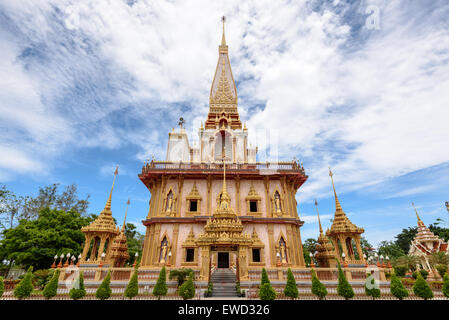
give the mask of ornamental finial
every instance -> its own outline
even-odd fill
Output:
[[[224,16],[223,15],[221,19],[222,21],[223,29],[222,38],[222,42],[221,44],[222,46],[226,46],[225,35],[225,25],[226,17]]]

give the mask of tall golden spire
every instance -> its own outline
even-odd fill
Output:
[[[225,33],[225,24],[226,18],[224,15],[222,18],[223,30],[222,35],[222,39],[221,46],[226,46]]]
[[[223,178],[223,182],[222,193],[227,192],[226,187],[226,165],[225,161],[226,147],[223,147],[224,153],[222,158],[223,162],[223,166],[224,170],[223,172],[224,176]]]
[[[342,208],[338,198],[336,192],[333,179],[333,174],[330,167],[329,168],[329,175],[331,178],[334,194],[335,198],[336,208],[337,211],[342,210]]]
[[[318,203],[316,199],[315,198],[315,203],[317,214],[319,224],[320,236],[323,234],[322,226],[320,220],[318,209]]]
[[[412,203],[411,203],[415,211],[417,218],[418,222],[418,226],[424,226],[424,224],[420,218],[416,208],[414,205],[413,201]]]
[[[130,199],[128,197],[128,200],[126,204],[127,204],[126,208],[125,215],[123,223],[122,230],[120,231],[124,232],[125,231],[125,227],[127,215],[128,209],[130,203]]]
[[[114,177],[113,182],[109,196],[109,197],[104,208],[103,212],[112,214],[111,211],[111,204],[112,194],[115,182],[116,177],[118,174],[118,165],[114,173]]]

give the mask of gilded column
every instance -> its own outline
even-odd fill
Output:
[[[94,236],[94,242],[91,253],[89,260],[93,262],[94,261],[96,260],[96,252],[98,248],[98,238]]]
[[[201,246],[201,257],[202,261],[201,262],[200,279],[203,280],[208,280],[209,274],[209,270],[210,254],[210,250],[209,246]]]
[[[88,249],[89,251],[91,240],[92,240],[92,236],[89,234],[87,235],[86,236],[85,243],[82,254],[82,261],[86,261],[87,259]]]
[[[146,266],[149,264],[148,261],[148,257],[151,246],[151,234],[152,225],[146,227],[146,231],[144,245],[142,252],[141,266]]]
[[[355,240],[354,238],[356,245],[359,257],[361,261],[365,262],[365,260],[363,256],[363,252],[361,246],[360,239],[358,236]]]
[[[267,175],[264,180],[265,190],[265,195],[266,193],[265,199],[266,197],[266,203],[267,217],[273,217],[273,213],[271,207],[269,191],[269,178]]]
[[[101,239],[100,244],[97,256],[97,259],[95,260],[100,261],[102,259],[101,256],[104,250],[104,249],[106,238],[103,234],[101,237]]]
[[[295,266],[298,265],[298,250],[295,239],[294,239],[292,230],[292,226],[293,225],[290,224],[286,225],[287,235],[287,240],[289,243],[289,248],[290,260],[291,264]]]
[[[236,202],[237,214],[240,215],[241,215],[240,206],[240,179],[239,175],[236,175],[235,181],[236,185]]]
[[[178,243],[179,228],[179,224],[177,223],[175,224],[174,225],[173,234],[172,251],[171,249],[172,254],[171,261],[170,260],[171,265],[176,266],[177,247]]]
[[[248,276],[247,257],[247,247],[245,246],[239,246],[239,276],[241,280],[248,280]]]
[[[162,207],[164,202],[163,200],[166,186],[167,182],[167,178],[166,176],[162,176],[161,186],[160,188],[158,206],[155,216],[160,216],[163,209]]]
[[[299,266],[301,267],[305,267],[305,263],[303,251],[302,242],[301,237],[300,230],[299,226],[293,226],[295,232],[297,236],[299,253]]]
[[[268,224],[267,226],[268,232],[270,256],[270,261],[271,267],[275,267],[276,265],[276,261],[275,248],[273,230],[273,226],[272,224]]]
[[[177,209],[176,216],[179,217],[181,216],[182,200],[182,195],[183,187],[184,177],[180,175],[178,178],[178,192]]]
[[[158,251],[160,238],[161,224],[156,224],[155,227],[155,232],[154,236],[153,245],[152,244],[153,250],[151,260],[151,264],[153,265],[157,265],[159,261],[158,256]]]
[[[207,178],[207,215],[212,215],[211,202],[211,195],[212,179],[211,175],[208,175]]]

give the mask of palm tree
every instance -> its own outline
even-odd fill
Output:
[[[429,257],[429,263],[434,267],[437,265],[445,265],[445,266],[449,265],[449,256],[444,252],[433,252]]]
[[[403,255],[392,261],[393,266],[404,266],[408,267],[411,271],[415,271],[416,269],[417,264],[419,264],[419,258],[415,256],[411,255]]]

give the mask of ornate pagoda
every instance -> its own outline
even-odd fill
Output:
[[[329,167],[329,175],[331,178],[335,201],[336,209],[331,227],[326,231],[326,235],[331,239],[337,254],[338,259],[342,263],[356,265],[365,265],[365,260],[360,242],[361,234],[364,233],[364,229],[359,227],[352,223],[346,215],[342,208],[336,193],[335,187],[333,179],[333,173]],[[357,251],[357,257],[354,250],[354,249]]]
[[[259,270],[263,267],[305,267],[300,231],[303,224],[298,215],[295,194],[308,177],[299,162],[257,162],[257,148],[249,146],[247,125],[242,125],[238,110],[237,90],[232,73],[225,36],[223,19],[223,31],[218,49],[218,60],[210,91],[209,110],[205,123],[198,129],[198,144],[191,145],[181,119],[179,129],[168,134],[167,155],[165,161],[152,161],[144,165],[139,177],[151,194],[148,214],[143,224],[147,227],[140,268],[159,268],[164,265],[176,267],[186,266],[200,272],[201,278],[206,280],[212,268],[236,268],[241,279],[245,279],[251,270]]]
[[[432,271],[431,267],[428,260],[429,255],[435,252],[444,252],[449,254],[448,242],[445,242],[428,229],[428,228],[423,222],[420,218],[418,212],[412,203],[416,214],[418,225],[418,231],[411,243],[409,251],[409,254],[418,257],[420,261],[421,266],[428,271]]]
[[[318,204],[315,199],[315,205],[316,207],[319,226],[319,236],[317,241],[318,243],[316,247],[316,252],[315,257],[318,263],[318,266],[323,268],[334,267],[336,266],[337,256],[335,249],[332,243],[329,239],[323,232],[318,210]]]

